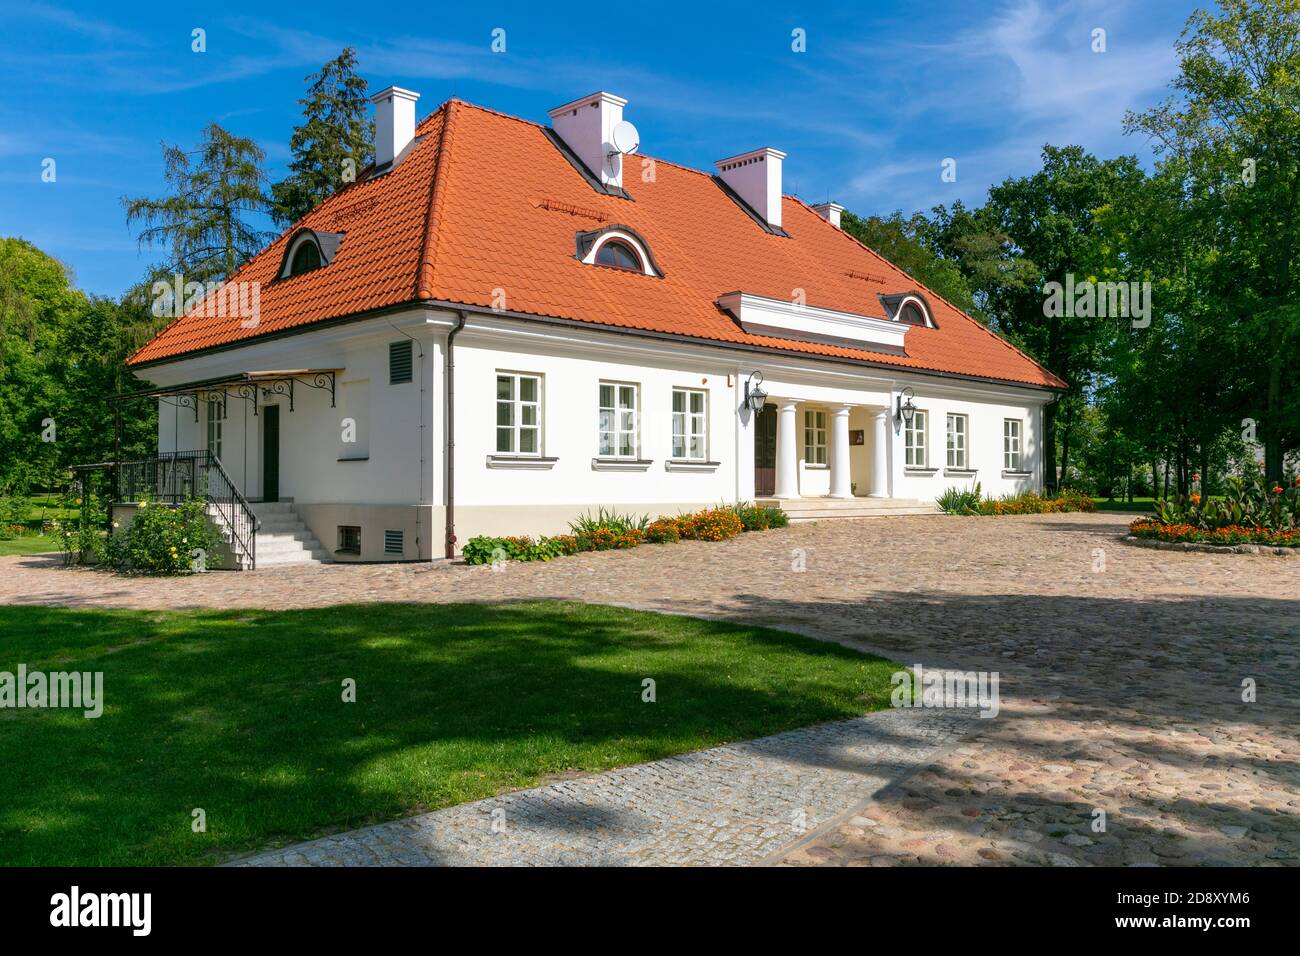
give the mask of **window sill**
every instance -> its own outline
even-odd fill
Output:
[[[639,459],[609,458],[598,458],[592,458],[592,471],[621,471],[625,472],[638,471],[647,471],[653,460]]]
[[[965,477],[972,477],[978,474],[978,469],[952,468],[944,467],[944,476]]]
[[[1033,472],[1029,471],[1019,470],[1003,469],[1000,475],[1004,478],[1033,478]]]
[[[555,457],[527,456],[493,455],[489,454],[486,459],[487,467],[493,469],[536,470],[550,470],[559,459]]]
[[[803,466],[805,470],[817,471],[824,470],[829,470],[829,464],[811,463],[804,462]]]
[[[720,465],[720,462],[712,461],[680,459],[670,459],[665,461],[665,470],[671,472],[683,472],[710,473],[715,472]]]
[[[938,469],[933,467],[905,466],[904,471],[905,475],[921,477],[931,477],[938,473]]]
[[[369,455],[365,455],[363,456],[354,456],[338,457],[337,462],[369,461]]]

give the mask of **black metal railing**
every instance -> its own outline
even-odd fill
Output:
[[[192,498],[201,498],[215,511],[231,537],[231,547],[237,558],[242,555],[250,568],[255,568],[257,518],[217,457],[206,449],[162,454],[155,458],[115,463],[111,465],[114,485],[113,500],[120,503],[133,503],[148,499],[175,506]]]

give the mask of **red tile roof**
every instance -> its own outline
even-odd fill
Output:
[[[597,193],[537,125],[452,99],[418,125],[416,144],[406,158],[384,175],[350,185],[326,201],[242,268],[231,281],[261,282],[260,322],[245,329],[238,318],[188,315],[172,323],[128,360],[137,366],[412,301],[435,300],[705,340],[1051,387],[1065,384],[994,333],[926,289],[939,328],[911,327],[906,336],[906,356],[748,334],[715,304],[720,295],[735,290],[787,301],[803,288],[808,305],[880,317],[878,294],[920,289],[917,282],[791,196],[783,197],[783,237],[764,231],[705,173],[655,159],[653,181],[643,181],[641,156],[626,159],[624,184],[633,201]],[[576,233],[612,224],[629,226],[646,239],[663,277],[583,265],[574,257]],[[289,238],[301,227],[346,234],[331,265],[284,280],[275,280]]]

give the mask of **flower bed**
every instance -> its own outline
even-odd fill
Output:
[[[1089,496],[1071,489],[1063,489],[1053,498],[1046,498],[1033,492],[1026,492],[994,498],[983,496],[980,484],[976,483],[973,489],[949,488],[935,500],[942,511],[949,514],[974,515],[1015,515],[1049,513],[1084,512],[1095,512],[1095,504]]]
[[[667,544],[683,540],[724,541],[747,531],[761,531],[788,525],[789,518],[781,509],[741,503],[737,505],[723,505],[691,514],[649,520],[648,516],[622,515],[602,509],[595,515],[584,515],[570,524],[572,534],[538,538],[478,536],[469,540],[461,551],[467,564],[486,564],[509,560],[546,560],[578,552],[631,549],[644,543]]]
[[[1186,523],[1165,523],[1153,518],[1145,517],[1136,520],[1129,525],[1129,532],[1134,538],[1158,540],[1169,543],[1179,543],[1183,542],[1227,546],[1246,544],[1293,548],[1300,547],[1300,529],[1274,530],[1266,528],[1231,525],[1210,529],[1202,528]]]

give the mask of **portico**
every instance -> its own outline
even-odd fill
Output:
[[[843,500],[868,497],[888,499],[891,449],[888,408],[847,402],[819,401],[787,396],[772,398],[758,417],[755,451],[755,496],[781,499],[816,498]]]

